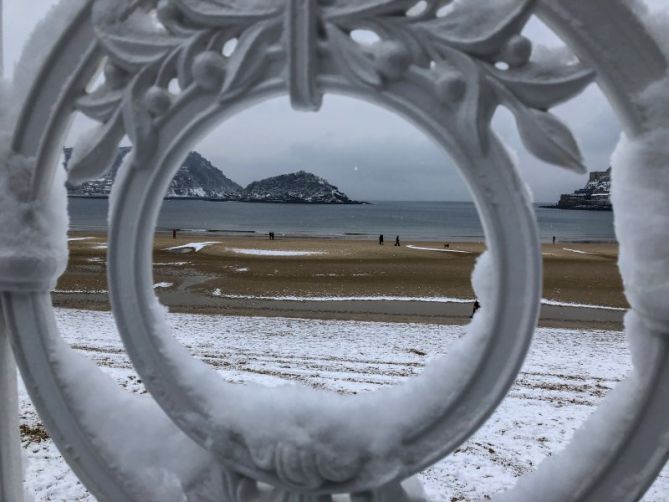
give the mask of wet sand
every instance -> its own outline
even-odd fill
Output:
[[[376,241],[314,238],[287,238],[270,241],[262,237],[179,234],[176,240],[169,234],[156,234],[154,248],[154,282],[162,286],[155,289],[162,302],[175,312],[298,317],[306,318],[402,321],[459,324],[467,322],[472,304],[417,301],[426,297],[473,299],[470,278],[475,261],[484,248],[482,243],[450,243],[447,249],[444,242],[402,242],[402,247],[395,247],[389,238],[382,247]],[[544,270],[544,298],[559,302],[625,308],[626,304],[616,263],[618,250],[615,244],[558,243],[543,246]],[[105,235],[88,232],[72,232],[70,245],[71,253],[69,269],[59,282],[54,299],[56,306],[100,310],[109,309],[107,296]],[[622,310],[543,305],[541,317],[541,325],[561,327],[621,328]],[[214,242],[198,251],[190,244]],[[405,297],[405,301],[388,301],[378,297]],[[348,301],[326,301],[330,297],[350,297]],[[305,297],[317,297],[320,301],[295,301]],[[182,249],[166,250],[177,246],[188,246]]]

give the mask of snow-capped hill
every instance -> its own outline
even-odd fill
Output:
[[[270,178],[252,183],[245,189],[227,177],[207,159],[197,152],[190,153],[170,184],[165,198],[172,199],[196,199],[211,200],[257,202],[309,203],[317,204],[357,204],[323,178],[304,171]],[[131,147],[120,147],[114,164],[109,173],[102,178],[84,183],[78,186],[68,185],[68,194],[73,197],[106,198],[110,195],[111,189],[118,170],[126,157],[131,152]],[[64,153],[64,165],[66,169],[72,154],[72,148],[65,148]]]
[[[353,201],[345,194],[326,180],[311,173],[300,171],[295,173],[278,176],[251,183],[244,190],[241,196],[241,200],[249,202],[273,202],[327,204],[356,204],[360,202]]]
[[[237,200],[242,191],[242,187],[228,178],[208,160],[196,152],[191,152],[173,179],[166,194],[166,198],[225,200]],[[69,196],[82,197],[104,198],[109,196],[114,179],[121,164],[130,151],[131,147],[120,147],[114,164],[109,173],[102,178],[84,183],[78,186],[68,186]],[[72,148],[66,148],[64,152],[66,170],[72,152]]]
[[[196,198],[219,199],[236,199],[242,191],[242,187],[228,178],[208,160],[196,152],[191,152],[174,178],[168,190],[168,198]]]

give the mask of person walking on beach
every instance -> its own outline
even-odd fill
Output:
[[[556,236],[553,236],[552,239],[553,246],[554,245],[556,244]]]
[[[175,229],[173,229],[172,232],[173,239],[176,239],[177,237],[177,230]]]
[[[379,237],[379,245],[384,245],[384,237],[382,233]]]
[[[400,241],[400,237],[398,236],[400,235],[396,236],[395,245],[396,247],[400,247],[401,246]]]
[[[478,300],[475,300],[473,307],[473,311],[470,317],[471,318],[473,318],[476,313],[481,307],[481,306]]]
[[[269,232],[269,240],[275,240],[275,233],[273,232]]]

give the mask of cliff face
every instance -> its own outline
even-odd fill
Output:
[[[563,194],[556,208],[564,209],[604,210],[612,210],[610,198],[611,174],[611,167],[606,171],[590,173],[590,179],[584,188],[576,191],[572,194]]]
[[[335,186],[331,185],[325,180],[313,174],[302,171],[296,173],[278,176],[251,183],[242,193],[241,200],[252,202],[280,202],[326,204],[352,204],[357,202],[351,200]]]
[[[241,186],[229,179],[206,159],[196,152],[191,152],[169,186],[166,198],[236,200],[242,190]],[[131,150],[129,147],[120,147],[114,164],[109,173],[100,179],[86,182],[79,186],[68,186],[69,195],[83,197],[105,197],[109,196],[114,179],[121,164]],[[65,165],[66,169],[71,155],[71,149],[65,149]]]

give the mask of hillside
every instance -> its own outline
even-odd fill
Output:
[[[353,204],[358,203],[350,199],[336,187],[332,185],[322,178],[304,171],[273,177],[252,183],[243,190],[242,200],[249,202],[277,202],[323,204]]]
[[[166,197],[173,199],[237,200],[242,190],[241,186],[228,178],[208,160],[197,152],[191,152],[188,156],[170,184]],[[115,163],[109,173],[102,178],[84,183],[78,186],[68,185],[68,192],[70,196],[79,197],[104,198],[108,197],[118,170],[126,156],[131,151],[131,147],[120,147]],[[73,149],[67,148],[64,153],[66,170]]]

